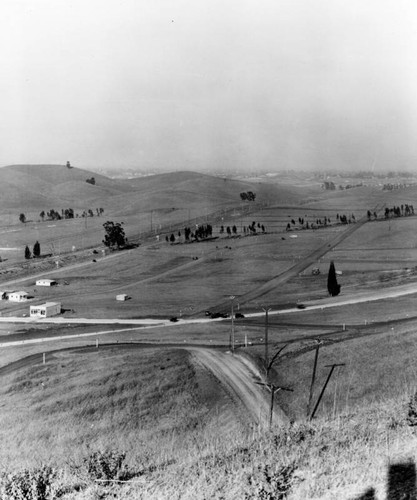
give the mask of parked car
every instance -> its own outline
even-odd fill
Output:
[[[300,309],[304,309],[307,307],[303,304],[297,304],[297,308]]]
[[[245,314],[243,314],[239,312],[238,311],[235,315],[235,318],[238,319],[246,317],[243,315]]]
[[[178,322],[178,318],[176,317],[171,317],[169,321],[174,322]]]
[[[214,312],[209,316],[213,319],[220,318],[228,318],[229,316],[229,314],[228,313]]]

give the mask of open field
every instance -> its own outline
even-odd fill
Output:
[[[110,200],[103,217],[39,223],[11,224],[4,228],[4,246],[7,260],[0,264],[4,290],[23,289],[34,295],[27,303],[0,302],[1,316],[27,316],[29,305],[58,299],[66,311],[63,318],[181,318],[167,327],[129,329],[129,325],[96,325],[0,324],[0,342],[68,336],[64,339],[2,348],[3,432],[28,451],[20,465],[51,462],[67,469],[66,454],[79,461],[87,451],[83,443],[128,450],[128,466],[146,475],[140,487],[133,482],[118,489],[119,498],[175,498],[176,487],[180,498],[236,498],[260,493],[253,481],[268,484],[258,467],[268,466],[271,474],[293,463],[297,472],[291,483],[292,498],[350,498],[369,486],[384,491],[386,456],[396,458],[402,445],[415,439],[405,422],[406,402],[416,390],[416,375],[412,361],[417,349],[415,302],[417,292],[415,216],[360,222],[368,209],[378,209],[378,219],[384,218],[384,207],[413,202],[417,194],[416,187],[387,193],[370,186],[334,192],[300,186],[279,193],[273,183],[266,188],[247,181],[243,183],[180,174],[174,187],[175,176],[116,184],[99,179]],[[230,312],[232,294],[234,309],[247,315],[267,305],[286,314],[270,314],[269,323],[270,356],[285,344],[289,344],[274,365],[275,382],[294,389],[293,393],[278,392],[277,402],[297,424],[269,432],[242,425],[234,401],[224,394],[223,386],[184,349],[199,346],[228,350],[232,333],[232,319],[187,325],[186,318],[204,318],[204,311],[215,307]],[[265,328],[263,315],[234,321],[235,349],[263,365]],[[314,352],[315,338],[323,339],[314,401],[328,371],[325,365],[335,362],[347,363],[334,373],[313,424],[304,423]],[[214,240],[186,244],[175,228],[177,242],[173,245],[149,232],[184,224],[193,218],[214,224]],[[102,255],[102,223],[115,215],[125,221],[126,233],[142,243],[138,248]],[[29,239],[60,253],[60,269],[53,269],[53,258],[23,262],[21,248]],[[327,292],[327,269],[334,260],[342,294],[330,299]],[[238,197],[239,189],[255,189],[260,197],[247,214]],[[6,365],[34,354],[37,363],[8,374]],[[59,286],[51,288],[35,287],[35,275],[57,279]],[[73,187],[83,183],[84,171],[79,179],[66,184],[64,200],[70,200]],[[326,227],[303,229],[300,218],[316,225],[325,217],[331,219]],[[254,221],[267,230],[250,236],[243,229]],[[220,225],[237,227],[237,237],[220,235]],[[337,224],[337,214],[355,215],[351,225]],[[2,457],[3,464],[19,465],[17,453]],[[385,452],[387,427],[397,443]],[[124,303],[114,300],[117,293],[127,293],[131,298]],[[85,345],[84,352],[53,351]],[[116,342],[114,348],[95,348],[96,337],[101,345]],[[54,455],[47,455],[46,441],[54,442]],[[21,417],[14,423],[10,411],[18,407]],[[78,454],[71,448],[71,440],[81,443]],[[359,467],[367,468],[355,487]],[[33,422],[26,433],[20,430],[26,421]],[[406,445],[404,455],[413,460],[410,446]],[[320,275],[312,275],[313,266],[320,268]],[[394,295],[408,286],[407,295]],[[69,338],[74,334],[91,334],[85,337]],[[206,184],[207,196],[199,196]],[[40,364],[45,351],[47,365]]]

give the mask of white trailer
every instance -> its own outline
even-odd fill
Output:
[[[55,316],[61,314],[61,303],[57,302],[46,302],[45,304],[34,306],[30,306],[30,317],[39,318]]]

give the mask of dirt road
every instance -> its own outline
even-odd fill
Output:
[[[212,350],[199,348],[186,348],[194,355],[194,360],[208,370],[212,372],[232,398],[236,401],[241,408],[242,416],[245,420],[258,423],[262,426],[269,426],[270,396],[266,389],[256,383],[262,381],[260,374],[252,364],[247,360],[239,355]],[[288,419],[282,410],[275,404],[273,419],[273,424],[282,425],[288,422]]]

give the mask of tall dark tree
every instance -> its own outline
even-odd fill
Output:
[[[26,217],[25,214],[21,213],[19,216],[19,221],[23,223],[27,222],[26,221]]]
[[[39,214],[42,220],[43,222],[45,217],[45,212],[43,209],[40,214]]]
[[[105,234],[103,242],[105,246],[112,247],[117,246],[118,249],[126,244],[126,238],[124,230],[122,226],[123,223],[115,223],[111,221],[107,221],[103,226],[105,230]]]
[[[35,242],[33,249],[33,257],[40,257],[41,251],[40,245],[38,241]]]
[[[339,295],[341,287],[342,286],[337,283],[337,280],[336,273],[334,263],[335,262],[331,261],[328,274],[327,286],[329,294],[332,296],[336,296]]]
[[[31,252],[28,246],[26,246],[25,251],[25,259],[30,259],[31,257]]]

